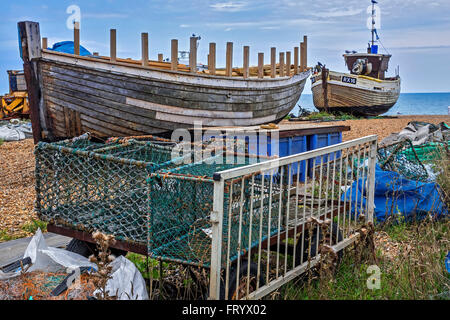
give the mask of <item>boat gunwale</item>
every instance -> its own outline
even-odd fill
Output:
[[[359,79],[363,79],[375,83],[379,85],[395,85],[401,83],[401,78],[399,75],[397,79],[392,80],[380,79],[370,77],[362,75],[355,75],[348,73],[338,72],[329,70],[329,74],[332,74],[340,76],[348,76],[353,77]],[[339,86],[346,87],[363,90],[371,92],[379,92],[380,90],[367,87],[359,85],[355,85],[346,83],[328,78],[327,83]],[[322,84],[323,80],[320,76],[322,72],[312,75],[312,77],[319,77],[311,86],[311,90],[316,87]],[[388,90],[383,90],[380,92],[389,92]],[[400,93],[400,87],[399,89],[394,91],[397,91]]]
[[[203,87],[214,87],[226,89],[230,88],[236,90],[257,90],[288,87],[295,85],[311,76],[311,70],[309,69],[289,77],[263,78],[252,77],[244,79],[243,77],[234,76],[233,77],[213,75],[198,73],[193,73],[181,71],[167,70],[156,68],[149,66],[145,66],[122,62],[115,61],[109,61],[97,58],[85,56],[80,56],[43,49],[43,56],[38,60],[41,60],[52,63],[60,63],[64,64],[75,65],[79,67],[90,68],[99,70],[98,68],[92,67],[87,67],[83,65],[78,65],[77,60],[101,64],[108,66],[118,66],[143,71],[150,71],[171,76],[180,76],[190,78],[202,78],[208,80],[220,80],[225,82],[246,83],[250,86],[265,83],[273,83],[279,85],[272,87],[238,87],[223,85],[205,85],[192,83],[178,79],[176,80],[172,80],[158,79],[151,76],[146,76],[161,82],[165,82],[195,85]],[[52,55],[57,57],[68,58],[75,60],[73,63],[56,59],[52,59]],[[122,75],[127,73],[116,71],[108,71],[100,69],[105,72],[114,72]],[[139,75],[129,74],[129,76],[146,77]],[[282,83],[286,81],[286,85]]]

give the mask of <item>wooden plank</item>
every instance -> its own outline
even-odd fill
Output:
[[[258,78],[262,79],[263,77],[264,79],[264,53],[258,53]]]
[[[243,96],[241,92],[230,90],[207,90],[204,88],[195,91],[191,90],[185,91],[188,87],[181,85],[160,83],[135,79],[128,77],[110,74],[105,74],[97,72],[77,69],[77,73],[70,68],[51,67],[52,72],[48,74],[49,66],[43,65],[44,75],[52,75],[46,79],[46,84],[57,83],[63,80],[69,83],[60,83],[61,86],[70,88],[77,84],[76,89],[81,91],[85,94],[91,95],[95,95],[109,99],[110,103],[122,101],[124,96],[134,97],[167,105],[178,106],[189,108],[207,108],[217,110],[239,110],[241,107],[248,110],[248,103],[254,104],[254,108],[266,108],[265,103],[277,104],[291,95],[297,90],[296,86],[291,86],[281,90],[276,89],[265,91],[254,92],[252,98]],[[119,92],[116,87],[121,87]],[[117,94],[122,94],[122,97]]]
[[[110,29],[110,59],[112,62],[116,62],[117,58],[117,45],[116,38],[117,36],[116,29]]]
[[[226,75],[227,77],[231,77],[232,75],[233,55],[233,42],[227,42],[226,49]]]
[[[257,95],[249,101],[246,96],[240,96],[239,92],[234,93],[236,101],[230,99],[226,94],[231,92],[226,90],[223,95],[215,96],[206,91],[201,93],[177,91],[176,96],[169,90],[163,88],[162,91],[150,84],[143,81],[139,86],[132,82],[130,78],[116,76],[117,80],[107,79],[113,75],[106,75],[97,77],[93,77],[88,73],[84,72],[80,75],[67,69],[62,69],[59,74],[54,73],[54,78],[47,78],[47,71],[44,71],[47,86],[56,85],[61,86],[61,88],[74,89],[79,91],[83,94],[82,97],[88,97],[97,96],[108,99],[104,104],[114,106],[119,102],[124,103],[125,97],[132,97],[171,106],[178,106],[190,109],[195,108],[215,110],[249,110],[249,103],[252,110],[263,109],[268,109],[272,105],[277,106],[297,91],[297,87],[293,86],[273,94],[265,94]],[[122,86],[120,93],[124,95],[119,95],[117,89],[118,85]],[[135,109],[131,108],[128,112],[134,113]],[[218,103],[213,103],[215,99]],[[99,83],[100,80],[105,83]]]
[[[304,80],[303,78],[290,79],[286,78],[280,79],[268,79],[267,81],[235,79],[216,77],[205,75],[199,73],[195,74],[191,74],[180,72],[169,72],[148,67],[128,65],[119,63],[112,63],[108,61],[100,61],[96,58],[84,57],[80,57],[74,58],[73,55],[69,55],[62,53],[56,53],[45,50],[43,58],[47,61],[54,61],[57,63],[63,63],[79,67],[83,67],[87,69],[95,69],[104,71],[106,73],[122,73],[127,75],[144,79],[154,78],[159,81],[164,81],[170,83],[177,82],[200,87],[229,88],[240,90],[245,93],[254,90],[264,90],[291,86],[296,82],[300,82]]]
[[[74,136],[79,136],[77,126],[76,113],[78,113],[74,110],[71,110],[71,121],[72,135]]]
[[[304,72],[305,70],[305,63],[304,58],[305,54],[304,49],[304,44],[302,41],[300,44],[300,72]]]
[[[148,33],[142,33],[141,35],[141,39],[142,57],[141,55],[142,65],[144,66],[148,66],[149,64],[149,50]]]
[[[75,22],[74,29],[74,55],[80,55],[80,27],[79,22]]]
[[[79,111],[76,111],[75,114],[76,130],[76,135],[78,136],[82,134],[83,134],[82,129],[81,119],[81,115]]]
[[[294,75],[298,74],[299,72],[298,67],[299,69],[299,47],[295,47],[294,50]]]
[[[277,48],[273,47],[271,49],[271,78],[275,78],[276,76],[276,49]]]
[[[70,127],[69,109],[70,108],[65,107],[63,108],[64,112],[65,125],[66,135],[67,137],[71,136]]]
[[[189,62],[190,72],[192,73],[196,73],[197,71],[197,37],[191,37],[190,40],[190,45]]]
[[[178,40],[176,39],[172,39],[171,42],[171,70],[176,71],[178,70]]]
[[[308,39],[306,35],[304,35],[304,41],[303,39],[304,47],[304,62],[305,72],[308,67],[308,57],[307,59],[308,53]]]
[[[291,72],[291,53],[292,52],[288,51],[286,53],[286,68],[285,75],[288,77],[292,76],[291,75],[290,70]]]
[[[43,49],[47,49],[48,47],[48,38],[44,37],[42,39],[42,47]]]
[[[209,46],[209,57],[208,66],[209,74],[214,75],[216,74],[216,43],[210,43]]]
[[[285,65],[284,61],[285,57],[285,53],[284,52],[280,52],[279,55],[279,73],[280,77],[284,77],[285,71]]]
[[[42,138],[42,131],[40,115],[41,84],[38,77],[39,73],[38,66],[33,60],[41,57],[42,53],[40,31],[39,24],[32,22],[19,22],[18,24],[19,40],[21,52],[20,53],[24,63],[24,73],[27,85],[28,97],[30,109],[30,116],[32,124],[32,128],[34,143],[38,143]]]
[[[249,77],[249,58],[250,50],[249,46],[244,46],[243,49],[243,78],[246,79]]]

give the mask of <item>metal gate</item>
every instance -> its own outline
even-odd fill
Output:
[[[210,299],[257,299],[263,297],[317,264],[325,249],[335,254],[356,240],[359,235],[358,226],[373,220],[375,171],[377,136],[370,136],[299,154],[220,172],[214,175],[214,197],[210,236],[212,238],[210,280]]]

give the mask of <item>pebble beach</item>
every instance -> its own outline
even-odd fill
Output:
[[[35,188],[34,167],[34,145],[32,139],[28,139],[17,142],[5,142],[0,147],[0,217],[0,242],[7,241],[13,239],[33,235],[25,228],[37,217],[34,211]],[[346,141],[369,135],[377,134],[380,141],[392,133],[400,132],[410,121],[419,121],[428,122],[436,124],[443,122],[450,123],[450,116],[421,115],[419,116],[399,116],[395,118],[350,120],[343,121],[321,122],[321,125],[343,125],[350,126],[351,130],[343,133],[343,140]],[[311,125],[315,122],[305,122],[305,124]]]

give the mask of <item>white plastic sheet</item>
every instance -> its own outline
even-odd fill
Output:
[[[62,249],[47,246],[45,239],[40,229],[38,230],[28,245],[23,258],[31,257],[32,265],[26,272],[34,271],[53,272],[63,269],[72,270],[83,267],[90,267],[97,271],[97,266],[86,258],[78,254]],[[112,267],[112,277],[107,283],[107,290],[111,296],[117,293],[120,300],[144,300],[148,299],[148,295],[145,282],[139,271],[131,261],[122,256],[120,256],[111,263]],[[0,269],[0,280],[9,279],[20,275],[20,269],[10,273],[3,273]]]
[[[32,130],[30,122],[21,122],[17,119],[13,119],[8,123],[0,123],[0,139],[7,141],[19,141],[28,138],[32,136]]]

